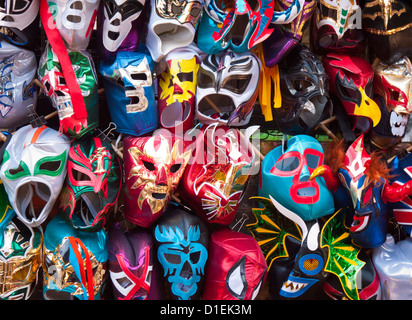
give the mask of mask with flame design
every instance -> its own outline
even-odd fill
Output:
[[[124,166],[126,182],[125,183],[125,210],[124,214],[126,219],[135,224],[145,227],[149,226],[162,215],[179,183],[191,155],[190,151],[184,150],[185,146],[182,138],[175,136],[166,130],[158,130],[151,136],[132,137],[128,135],[124,140]]]

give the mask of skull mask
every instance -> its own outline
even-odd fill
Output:
[[[156,226],[154,233],[155,239],[157,246],[157,257],[164,270],[164,276],[167,281],[166,283],[172,295],[172,299],[187,300],[195,300],[200,298],[202,290],[206,262],[208,258],[208,251],[209,235],[206,227],[200,218],[184,210],[177,208],[171,208],[162,218]]]
[[[34,81],[36,74],[37,64],[35,54],[28,50],[11,45],[4,41],[0,41],[0,56],[1,61],[0,66],[0,128],[7,129],[14,129],[30,122],[30,115],[35,112],[37,100],[37,91],[34,85]]]
[[[217,123],[229,126],[241,126],[248,123],[253,112],[253,106],[257,98],[259,81],[261,70],[260,60],[253,53],[236,53],[229,51],[214,55],[210,55],[205,58],[202,63],[199,70],[197,86],[197,103],[196,114],[199,121],[206,124]]]
[[[95,231],[106,225],[109,218],[108,212],[117,200],[121,186],[121,177],[120,162],[109,143],[98,137],[89,137],[91,138],[78,141],[74,141],[69,151],[68,168],[68,176],[64,187],[61,194],[60,207],[60,211],[69,225],[75,229],[80,229],[83,231]],[[73,215],[77,215],[82,218],[82,225],[74,225]]]
[[[107,62],[101,61],[99,72],[103,75],[104,83],[105,93],[110,114],[113,121],[117,127],[116,131],[135,136],[139,136],[157,129],[159,121],[157,105],[155,100],[153,76],[154,64],[150,56],[147,52],[130,52],[122,51],[117,53],[115,60],[111,62]]]
[[[182,176],[190,157],[190,151],[184,150],[183,140],[163,130],[159,130],[152,136],[133,137],[127,136],[124,140],[124,166],[126,182],[125,199],[125,218],[138,225],[145,227],[149,226],[162,215],[168,204]]]
[[[142,13],[145,4],[145,0],[103,0],[102,4],[99,8],[98,23],[98,28],[97,28],[104,53],[102,57],[106,59],[113,55],[119,51],[133,51],[139,47],[139,33],[142,26],[143,19],[140,17]]]
[[[12,137],[5,150],[3,161],[0,172],[0,177],[3,182],[11,204],[15,210],[18,217],[26,224],[32,227],[39,226],[45,221],[58,197],[62,188],[66,172],[68,152],[70,147],[70,142],[68,138],[54,130],[45,126],[34,128],[30,125],[19,128]],[[40,207],[41,211],[36,210],[33,205],[33,200],[43,201],[44,205]]]
[[[379,148],[386,149],[397,144],[405,134],[406,129],[412,109],[412,101],[409,100],[412,93],[412,65],[408,57],[405,56],[391,65],[387,65],[377,58],[372,65],[374,72],[374,99],[380,108],[382,117],[377,126],[371,129],[371,142]]]
[[[107,239],[106,231],[102,229],[95,232],[87,232],[77,231],[72,228],[62,219],[60,215],[56,215],[47,225],[44,236],[43,283],[43,297],[47,300],[101,300],[103,291],[108,274],[108,262]]]
[[[204,3],[203,0],[168,0],[164,1],[158,0],[151,0],[151,12],[148,24],[148,30],[146,40],[146,44],[154,61],[158,62],[163,58],[171,51],[177,48],[187,46],[192,43],[195,36],[199,18],[201,16]]]
[[[61,36],[66,43],[67,47],[72,50],[87,50],[97,15],[97,11],[99,6],[100,0],[59,0],[57,1],[48,1],[49,8],[53,15],[57,28],[59,31]]]
[[[98,92],[97,77],[91,56],[88,52],[70,51],[68,53],[83,97],[87,112],[87,118],[78,118],[76,115],[76,105],[72,104],[72,99],[57,56],[52,49],[48,44],[41,58],[39,64],[38,74],[45,89],[46,94],[49,96],[53,105],[57,110],[60,124],[60,131],[71,137],[79,138],[97,127],[99,123]]]
[[[258,195],[267,198],[271,196],[277,200],[280,204],[299,215],[303,220],[308,221],[333,213],[334,209],[332,192],[328,190],[323,179],[309,180],[311,174],[324,160],[324,154],[323,149],[319,142],[313,137],[306,135],[295,135],[287,141],[287,147],[283,152],[283,146],[278,146],[267,154],[262,162],[261,177],[261,181]]]
[[[254,300],[262,287],[266,277],[267,265],[262,252],[257,242],[249,235],[227,229],[222,229],[212,233],[208,250],[209,254],[206,270],[204,289],[202,299],[207,300]]]

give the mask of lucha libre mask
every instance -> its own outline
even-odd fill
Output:
[[[304,0],[294,0],[290,6],[281,12],[275,11],[275,3],[273,0],[255,1],[249,1],[239,0],[231,2],[227,1],[205,0],[205,11],[200,22],[197,39],[197,43],[200,49],[209,54],[217,54],[227,49],[237,52],[246,52],[250,50],[258,44],[268,38],[273,30],[271,23],[278,24],[288,23],[297,17],[303,8]]]
[[[282,145],[277,147],[269,152],[262,161],[261,178],[259,190],[259,196],[267,198],[271,196],[274,198],[283,206],[299,215],[303,220],[308,221],[333,213],[334,209],[334,205],[332,193],[328,189],[323,179],[316,179],[309,180],[311,174],[324,160],[324,153],[321,144],[313,137],[306,135],[296,135],[289,139],[284,151]]]
[[[41,262],[42,233],[40,229],[28,227],[20,220],[16,216],[15,212],[10,205],[6,192],[2,183],[0,183],[0,245],[0,285],[2,289],[0,292],[0,300],[25,300],[29,299],[33,292],[37,281],[38,272]]]
[[[37,46],[35,42],[40,39],[36,34],[39,28],[38,24],[39,22],[37,18],[39,13],[40,0],[30,0],[26,1],[22,0],[13,0],[11,1],[6,1],[0,5],[0,36],[9,42],[16,45],[31,47]]]
[[[214,124],[207,126],[203,126],[196,137],[194,158],[188,165],[184,173],[178,190],[181,198],[186,202],[188,206],[207,221],[213,223],[228,225],[232,222],[236,214],[251,174],[255,155],[248,141],[240,136],[238,131]]]
[[[310,22],[316,7],[316,0],[305,0],[303,7],[298,16],[288,24],[275,25],[273,31],[267,40],[262,43],[264,54],[264,61],[266,66],[270,68],[278,64],[283,58],[288,56],[290,51],[292,51],[299,42],[300,44],[304,31]],[[278,2],[278,5],[285,9],[291,5],[292,0],[283,0]]]
[[[374,72],[374,98],[381,110],[381,119],[377,126],[371,129],[371,142],[379,148],[386,149],[399,143],[402,138],[405,134],[406,129],[412,109],[412,101],[408,101],[412,93],[412,65],[408,57],[405,56],[393,64],[389,66],[377,58],[372,65]]]
[[[197,104],[196,111],[197,119],[202,123],[210,124],[215,122],[229,126],[241,126],[248,123],[253,112],[253,106],[257,98],[261,66],[260,61],[253,53],[236,53],[229,51],[214,55],[209,55],[202,62],[199,70],[197,86]]]
[[[164,277],[166,280],[166,286],[170,291],[172,299],[187,300],[197,300],[201,296],[205,272],[205,267],[208,257],[208,252],[209,234],[208,230],[200,218],[184,210],[177,208],[170,208],[168,212],[159,221],[154,230],[155,241],[157,246],[157,257],[164,270]]]
[[[184,150],[183,140],[171,134],[165,130],[158,130],[154,135],[138,137],[126,136],[123,142],[124,154],[125,186],[125,198],[124,202],[125,208],[124,215],[126,219],[133,223],[143,227],[148,227],[163,214],[182,176],[192,152]]]
[[[91,36],[97,15],[97,12],[100,2],[99,0],[66,0],[50,1],[48,0],[49,9],[53,14],[56,26],[66,44],[69,49],[77,51],[86,50],[89,44]]]
[[[115,224],[109,231],[108,238],[108,247],[110,267],[110,276],[113,286],[114,299],[119,300],[154,300],[163,299],[162,294],[161,287],[159,282],[161,275],[157,268],[159,267],[155,261],[154,250],[154,240],[152,234],[136,229],[123,232],[119,224]]]
[[[50,45],[47,45],[39,63],[38,75],[45,89],[46,93],[51,100],[53,106],[57,109],[60,126],[60,131],[71,137],[79,138],[97,127],[99,123],[98,92],[97,77],[93,61],[90,54],[86,51],[81,52],[77,51],[68,51],[69,58],[72,62],[74,72],[83,97],[87,112],[87,118],[79,118],[76,113],[76,105],[73,103],[69,88],[66,83],[61,65],[57,56],[52,49]]]
[[[412,16],[412,6],[409,0],[388,0],[382,1],[366,0],[363,5],[362,12],[362,27],[365,31],[366,36],[368,40],[368,45],[370,52],[387,64],[392,64],[404,56],[411,56],[412,52],[412,26],[411,22]]]
[[[132,52],[122,51],[117,53],[115,60],[110,62],[101,61],[99,71],[103,75],[105,94],[111,118],[117,127],[116,131],[126,134],[135,136],[139,136],[152,131],[158,127],[158,111],[155,99],[153,76],[154,64],[149,54],[145,52]]]
[[[151,8],[150,17],[147,28],[146,44],[154,61],[158,62],[163,58],[171,51],[177,48],[187,46],[193,42],[200,17],[201,16],[204,3],[203,0],[188,0],[184,1],[174,0],[168,0],[164,1],[156,0],[150,0]]]
[[[222,229],[212,233],[210,240],[208,251],[209,255],[207,265],[202,299],[207,300],[254,300],[262,287],[266,277],[267,265],[262,252],[257,242],[249,235],[227,229]]]
[[[311,23],[311,46],[316,54],[320,55],[324,55],[331,52],[354,55],[363,54],[365,47],[365,37],[362,22],[362,13],[358,0],[320,0]]]
[[[134,51],[138,49],[139,43],[140,30],[142,26],[143,19],[139,17],[143,14],[142,13],[146,0],[140,0],[136,1],[130,0],[103,0],[99,8],[97,21],[98,23],[97,31],[101,47],[101,54],[103,59],[106,59],[113,55],[119,51]]]
[[[347,115],[349,115],[353,131],[357,133],[367,132],[371,127],[375,127],[381,119],[381,112],[377,104],[372,100],[373,96],[373,70],[371,65],[364,59],[354,56],[334,54],[327,54],[322,61],[330,82],[329,89],[331,93],[333,93],[340,103],[337,107],[338,108],[342,105]]]
[[[391,234],[387,233],[384,244],[372,250],[372,256],[373,262],[377,271],[382,289],[382,300],[412,300],[411,291],[410,271],[412,264],[410,253],[412,249],[412,238],[409,237],[396,242]]]
[[[35,112],[37,100],[37,91],[33,82],[36,76],[37,63],[35,54],[31,51],[11,45],[4,41],[0,41],[0,57],[1,61],[0,66],[1,71],[0,86],[1,86],[0,93],[0,128],[7,129],[13,129],[29,123],[31,119],[30,115]]]
[[[18,129],[12,137],[5,150],[2,165],[0,171],[0,177],[3,182],[11,204],[15,210],[18,217],[27,225],[32,227],[36,227],[42,224],[48,216],[61,191],[66,173],[68,152],[70,147],[70,140],[65,136],[60,134],[55,130],[44,126],[37,128],[28,125]],[[34,201],[44,202],[40,212],[33,205]]]
[[[43,281],[43,296],[45,300],[101,300],[103,291],[108,274],[108,262],[107,239],[106,232],[102,229],[95,232],[84,232],[73,229],[62,219],[60,215],[56,215],[47,225],[44,236],[44,240]]]
[[[158,105],[160,121],[160,126],[171,131],[182,134],[193,127],[195,115],[197,76],[200,64],[200,58],[196,51],[190,47],[175,49],[166,56],[167,68],[158,76]]]
[[[120,162],[112,148],[110,143],[98,137],[89,137],[91,138],[74,141],[69,151],[67,168],[68,174],[66,182],[61,193],[60,206],[60,211],[68,224],[75,229],[79,229],[83,231],[95,231],[107,224],[109,210],[116,203],[121,187],[121,167]],[[81,225],[74,225],[73,215],[77,215],[82,218]]]
[[[281,108],[273,108],[273,115],[276,123],[280,131],[284,133],[293,135],[300,134],[311,134],[319,123],[321,121],[331,116],[332,110],[332,104],[329,98],[328,89],[328,80],[321,61],[304,45],[298,45],[279,65],[280,88],[282,99]]]

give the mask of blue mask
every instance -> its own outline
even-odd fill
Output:
[[[334,212],[334,202],[332,192],[327,189],[324,179],[320,177],[309,181],[309,178],[314,169],[323,164],[324,158],[324,153],[321,144],[313,137],[306,135],[295,135],[287,141],[287,148],[283,153],[283,146],[279,146],[269,152],[262,161],[261,180],[259,191],[259,196],[269,198],[269,194],[283,206],[300,216],[303,220],[308,221],[328,215]]]
[[[157,105],[155,98],[154,84],[153,77],[154,63],[149,53],[141,47],[141,52],[133,52],[121,51],[116,54],[115,60],[101,61],[99,71],[103,75],[105,92],[108,106],[111,117],[116,126],[118,132],[135,136],[139,136],[152,131],[158,127],[159,121]]]

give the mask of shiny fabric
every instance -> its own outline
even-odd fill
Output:
[[[67,48],[78,51],[81,50],[86,50],[89,44],[96,18],[100,0],[58,0],[56,1],[48,1],[49,8],[53,15],[57,28],[66,44]]]
[[[35,112],[37,105],[37,97],[38,91],[33,82],[36,77],[37,63],[34,52],[12,45],[3,40],[0,43],[0,69],[1,73],[0,82],[1,89],[0,104],[0,128],[6,129],[13,131],[19,127],[27,124],[33,119],[29,116]]]
[[[396,242],[391,234],[387,234],[385,241],[380,247],[373,249],[372,254],[373,262],[378,273],[380,282],[382,289],[382,300],[412,300],[411,289],[410,273],[412,262],[410,253],[412,249],[412,239],[408,238]]]
[[[194,152],[194,157],[190,162],[184,172],[178,188],[179,197],[183,199],[191,209],[210,223],[217,224],[228,225],[232,222],[238,211],[239,205],[250,177],[255,159],[255,155],[247,140],[241,137],[238,132],[232,129],[214,124],[207,126],[205,125],[201,127],[195,139]]]
[[[112,121],[116,124],[116,131],[122,133],[135,136],[139,136],[152,131],[158,127],[159,123],[159,119],[157,106],[155,98],[153,74],[154,70],[154,63],[150,55],[144,47],[140,47],[140,52],[132,51],[134,52],[121,51],[117,53],[115,60],[101,61],[99,70],[103,78],[106,99]]]
[[[187,46],[193,42],[204,5],[204,0],[198,0],[178,1],[168,0],[164,1],[158,0],[150,0],[151,9],[150,16],[147,26],[146,44],[151,55],[154,61],[158,62],[164,58],[169,52],[177,48]]]
[[[67,159],[70,146],[70,142],[68,138],[55,130],[45,126],[34,128],[29,124],[17,130],[13,135],[5,150],[2,165],[0,171],[0,177],[3,183],[11,204],[19,218],[27,225],[34,227],[40,226],[48,217],[61,191],[67,171]],[[36,200],[43,204],[39,206],[33,205]]]
[[[159,300],[164,298],[163,287],[160,280],[161,276],[158,263],[155,256],[155,246],[152,234],[146,231],[135,229],[124,231],[120,224],[116,224],[109,230],[108,237],[108,247],[110,267],[110,276],[113,287],[113,292],[115,300]]]
[[[392,64],[388,65],[377,59],[373,62],[372,67],[374,71],[374,99],[378,105],[381,111],[381,119],[377,126],[372,128],[370,142],[381,149],[386,149],[394,146],[401,141],[404,136],[409,120],[410,115],[412,111],[412,101],[409,100],[412,93],[412,64],[408,57],[405,56]]]
[[[328,189],[323,178],[310,180],[309,177],[316,167],[323,163],[324,159],[324,152],[320,143],[313,137],[306,135],[297,135],[292,137],[288,140],[284,151],[283,146],[279,146],[270,151],[265,157],[262,162],[261,173],[261,180],[258,193],[261,197],[267,198],[271,196],[283,206],[299,215],[303,220],[308,221],[325,216],[334,212],[333,195]]]
[[[237,53],[230,51],[226,51],[219,54],[213,55],[208,55],[202,62],[198,74],[197,91],[196,95],[197,99],[196,116],[199,122],[207,124],[216,123],[228,126],[240,126],[248,124],[253,112],[253,106],[257,98],[259,81],[261,70],[261,64],[259,59],[252,53]]]
[[[99,137],[88,137],[90,138],[73,142],[68,153],[67,176],[60,198],[60,204],[59,211],[70,226],[75,229],[94,232],[105,226],[110,219],[112,214],[110,211],[118,199],[121,188],[122,176],[120,160],[112,148],[110,143]],[[81,219],[81,224],[76,225],[72,215],[78,215]]]
[[[162,215],[170,201],[173,194],[176,189],[190,158],[191,150],[185,150],[185,146],[181,137],[172,135],[171,133],[165,130],[157,130],[153,136],[149,135],[138,137],[128,136],[124,138],[123,145],[125,181],[124,200],[124,215],[126,219],[133,223],[143,227],[149,227]]]
[[[44,235],[44,244],[43,249],[44,253],[43,268],[43,298],[46,300],[101,300],[108,275],[108,260],[107,237],[106,231],[102,229],[95,232],[83,232],[72,228],[62,219],[60,215],[56,215],[47,225]]]
[[[378,58],[382,60],[387,64],[392,64],[404,56],[410,56],[412,53],[412,6],[409,0],[389,0],[381,1],[367,0],[363,2],[362,11],[362,27],[365,31],[366,37],[368,40],[368,45],[370,52]]]
[[[163,268],[166,286],[170,291],[172,300],[197,300],[201,298],[204,281],[206,263],[208,258],[209,232],[206,226],[201,219],[192,213],[181,208],[172,206],[159,221],[153,230],[157,248],[157,258]]]
[[[50,45],[48,44],[40,59],[38,71],[38,75],[53,106],[57,111],[60,124],[59,131],[71,137],[78,139],[95,129],[99,124],[99,116],[98,93],[97,76],[92,58],[90,53],[86,51],[72,51],[68,50],[68,54],[73,66],[73,69],[83,97],[86,108],[87,117],[83,118],[76,114],[74,103],[65,79],[58,57]]]
[[[266,277],[267,265],[263,254],[257,242],[249,235],[227,229],[223,229],[212,232],[209,245],[209,255],[206,270],[202,299],[207,300],[254,300],[262,287]]]

